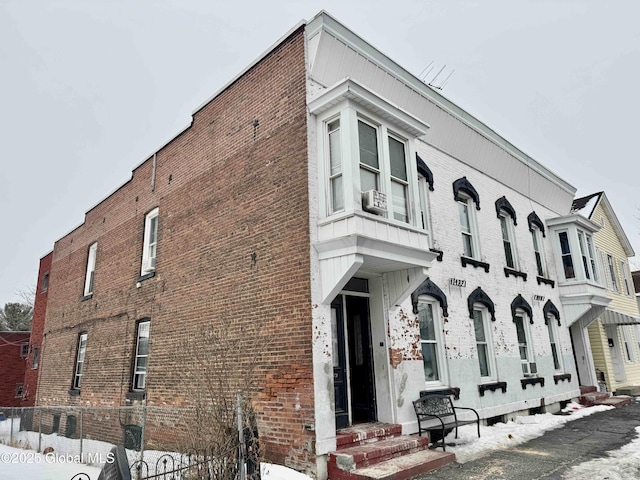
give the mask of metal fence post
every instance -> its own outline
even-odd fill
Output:
[[[80,409],[80,458],[82,462],[83,446],[83,415],[84,409]]]
[[[38,453],[41,453],[42,451],[41,445],[42,441],[42,408],[40,408],[38,418],[39,422],[38,431],[39,435],[38,436]]]
[[[148,406],[144,405],[142,406],[143,412],[142,423],[141,436],[140,447],[141,451],[140,458],[140,465],[143,465],[144,457],[144,451],[146,423],[147,413],[147,407]],[[139,479],[139,474],[138,477]]]
[[[11,409],[10,432],[10,437],[9,444],[12,445],[13,443],[13,439],[14,421],[15,409],[13,406]]]
[[[237,416],[238,438],[239,442],[238,449],[238,480],[245,480],[245,469],[244,446],[244,437],[242,411],[242,395],[241,391],[237,391]]]

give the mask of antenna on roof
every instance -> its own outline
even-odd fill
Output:
[[[434,62],[435,61],[431,61],[421,72],[418,77],[420,79],[430,87],[437,90],[441,90],[444,88],[455,71],[455,69],[450,72],[444,79],[438,83],[436,83],[437,79],[443,72],[446,68],[446,64],[442,66],[434,76],[427,82],[427,78],[431,73],[435,67]]]

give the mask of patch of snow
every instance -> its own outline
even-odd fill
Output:
[[[617,450],[607,452],[608,456],[603,458],[598,458],[578,465],[571,468],[563,478],[567,480],[581,480],[585,479],[596,480],[636,480],[640,471],[640,427],[636,427],[637,438],[630,443]]]
[[[612,406],[603,406],[585,407],[571,402],[563,411],[566,415],[554,415],[549,413],[518,417],[513,421],[505,423],[498,423],[489,427],[480,425],[481,438],[477,438],[477,430],[475,425],[466,425],[459,428],[457,440],[453,430],[445,439],[447,444],[452,443],[456,446],[447,447],[447,451],[455,452],[457,463],[464,463],[478,458],[494,450],[501,450],[510,448],[541,436],[547,431],[562,427],[566,423],[595,413],[612,409]]]

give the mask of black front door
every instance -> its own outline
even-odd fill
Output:
[[[368,297],[345,296],[347,317],[347,330],[349,353],[349,371],[352,417],[352,423],[371,422],[376,420],[374,376],[372,352],[372,346]]]
[[[369,314],[369,305],[367,297],[340,295],[331,303],[332,321],[334,389],[336,429],[344,428],[351,423],[371,422],[376,420],[375,392],[371,334]]]

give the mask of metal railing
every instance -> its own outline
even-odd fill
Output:
[[[195,409],[142,406],[112,407],[42,407],[0,407],[0,443],[15,447],[34,450],[40,453],[52,455],[64,455],[69,460],[101,467],[116,462],[116,446],[120,449],[119,463],[126,459],[131,479],[230,479],[247,480],[260,478],[256,429],[241,428],[226,432],[227,438],[199,437],[199,432],[194,430]],[[245,425],[241,415],[243,411],[239,408],[236,414],[237,425]]]

